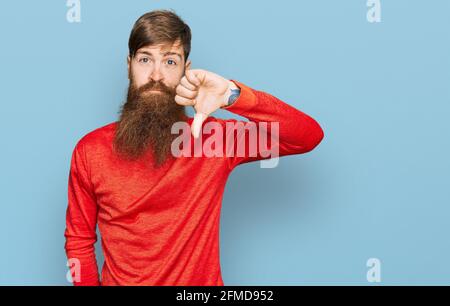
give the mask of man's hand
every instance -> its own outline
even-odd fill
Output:
[[[197,69],[192,70],[188,69],[185,73],[176,89],[176,93],[175,100],[177,104],[186,106],[190,105],[194,107],[196,113],[192,124],[191,129],[194,138],[198,138],[200,134],[201,128],[203,123],[209,115],[218,109],[227,105],[228,99],[231,93],[231,89],[237,88],[235,84],[219,75],[205,70]]]

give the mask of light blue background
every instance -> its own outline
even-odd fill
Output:
[[[192,53],[193,68],[202,68],[242,82],[253,88],[270,93],[314,117],[325,130],[325,138],[318,148],[309,154],[283,157],[276,169],[261,169],[257,162],[240,166],[231,175],[224,197],[221,221],[221,264],[225,285],[272,285],[347,284],[368,285],[366,261],[373,257],[381,259],[381,285],[420,284],[450,284],[450,185],[450,119],[450,0],[420,1],[382,0],[382,23],[368,23],[366,0],[216,1],[81,1],[81,23],[68,23],[66,1],[2,1],[0,13],[1,140],[0,285],[67,285],[64,246],[65,212],[67,204],[67,182],[71,152],[78,139],[88,132],[115,120],[127,88],[126,60],[128,35],[135,20],[145,12],[159,8],[172,8],[190,25],[193,32]],[[224,111],[215,116],[234,117]]]

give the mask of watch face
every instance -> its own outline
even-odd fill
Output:
[[[231,94],[230,96],[227,105],[228,103],[227,107],[228,106],[234,102],[239,97],[240,93],[240,89],[233,89],[231,90]]]

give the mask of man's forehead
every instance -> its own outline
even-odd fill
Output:
[[[167,53],[176,53],[182,55],[183,53],[183,47],[181,44],[177,43],[163,43],[165,44],[160,44],[145,46],[139,49],[137,52],[147,52],[155,54],[161,53],[159,54],[163,55]]]

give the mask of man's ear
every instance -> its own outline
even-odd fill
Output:
[[[185,69],[186,70],[190,70],[191,68],[191,60],[189,60],[186,62]]]
[[[127,65],[128,75],[128,79],[130,79],[130,72],[131,74],[130,67],[130,62],[131,60],[129,55],[128,54],[127,61]]]

